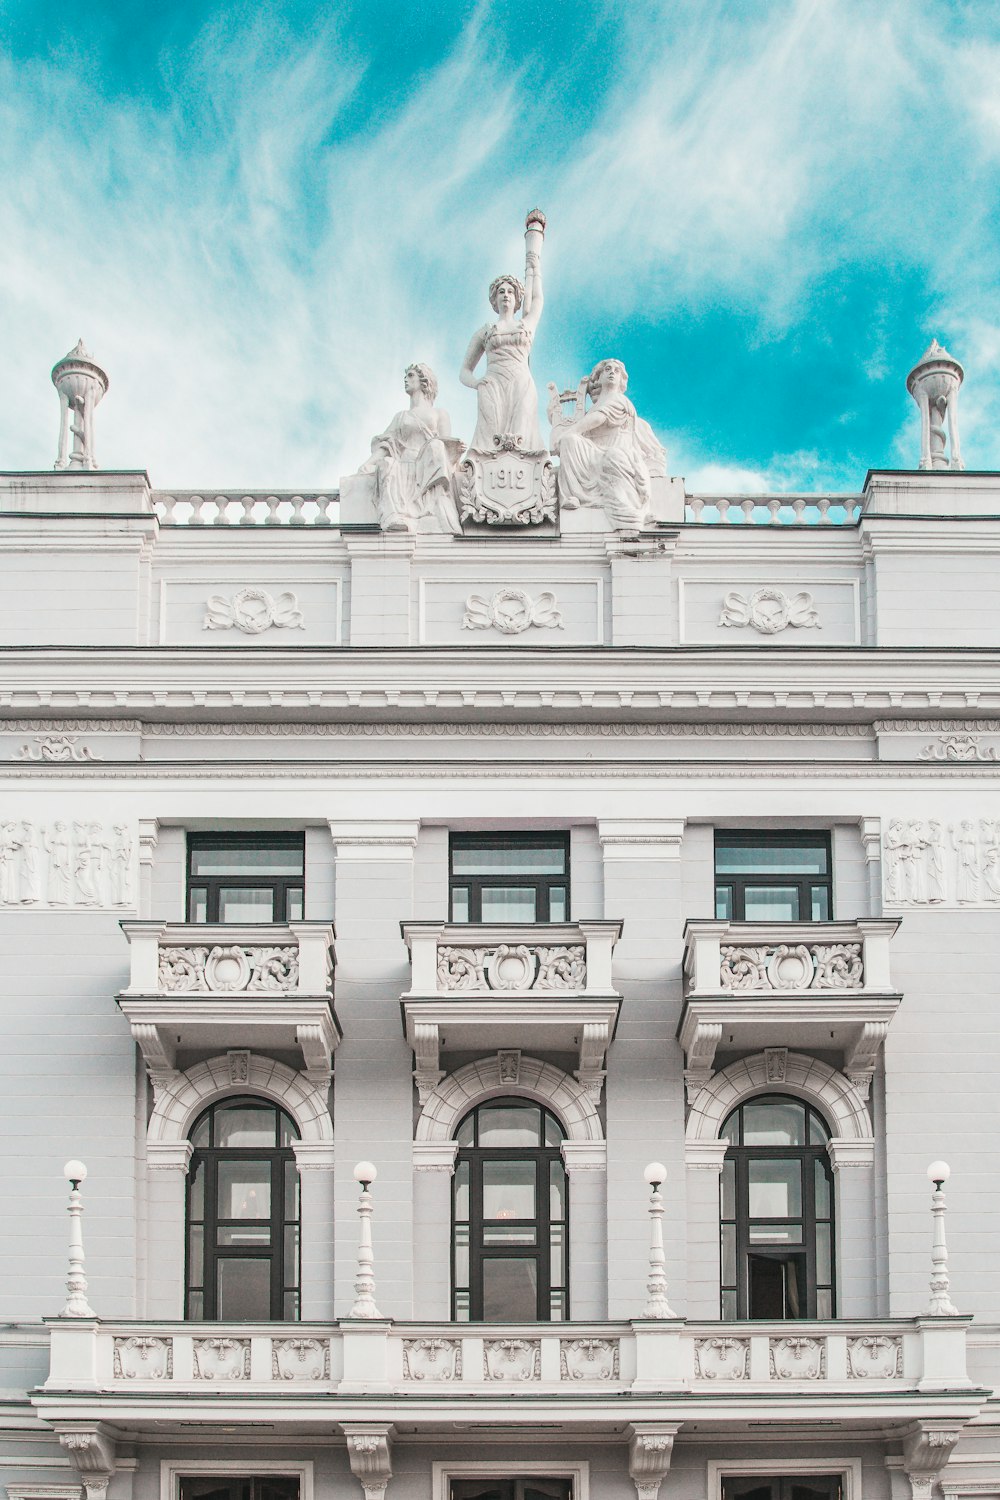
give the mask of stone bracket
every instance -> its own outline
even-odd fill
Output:
[[[613,1016],[609,1013],[590,1019],[572,1019],[572,1034],[578,1051],[578,1065],[574,1076],[595,1103],[600,1102],[605,1075],[604,1063],[612,1032]],[[424,1106],[446,1074],[441,1067],[442,1027],[448,1024],[437,1019],[416,1019],[408,1019],[407,1032],[415,1058],[414,1078],[420,1104]],[[541,1003],[528,1001],[528,1009],[541,1013]],[[492,994],[489,999],[502,1006],[502,999]],[[508,1058],[513,1055],[511,1049],[505,1049],[501,1055]]]
[[[383,1500],[388,1482],[392,1477],[391,1454],[394,1429],[391,1424],[357,1423],[343,1423],[342,1428],[347,1441],[348,1454],[352,1473],[362,1484],[366,1500]]]
[[[627,1429],[629,1440],[629,1474],[636,1487],[638,1500],[657,1500],[659,1489],[670,1468],[674,1440],[681,1423],[654,1423],[631,1424]]]
[[[108,1485],[116,1470],[116,1440],[109,1430],[100,1424],[74,1425],[57,1429],[60,1445],[66,1450],[81,1476],[87,1500],[105,1500]]]
[[[961,1435],[961,1426],[956,1426],[955,1421],[941,1420],[920,1420],[903,1431],[903,1468],[910,1483],[913,1500],[930,1500],[933,1488],[938,1481]]]

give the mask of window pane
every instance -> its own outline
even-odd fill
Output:
[[[282,1147],[290,1146],[299,1139],[298,1131],[293,1121],[283,1111],[278,1111],[278,1145]]]
[[[565,1234],[564,1225],[551,1225],[550,1234],[550,1280],[553,1286],[565,1286],[567,1279],[565,1261]]]
[[[552,887],[549,891],[549,921],[554,923],[568,921],[568,916],[566,896],[566,889],[562,887]]]
[[[493,922],[532,923],[536,921],[536,893],[534,887],[483,887],[481,895],[481,920],[485,923]]]
[[[454,1259],[456,1288],[468,1288],[470,1280],[469,1225],[456,1225],[454,1232]]]
[[[814,1164],[815,1211],[817,1219],[826,1219],[830,1217],[831,1202],[830,1197],[830,1183],[822,1161],[816,1160]]]
[[[460,1124],[456,1136],[456,1140],[460,1146],[472,1146],[474,1143],[475,1113],[470,1113]]]
[[[301,921],[303,917],[303,889],[291,888],[287,890],[286,911],[286,921]]]
[[[724,1161],[721,1177],[721,1214],[723,1219],[730,1220],[734,1219],[736,1215],[735,1176],[735,1161],[731,1159]]]
[[[204,1219],[204,1201],[205,1167],[203,1162],[198,1162],[195,1166],[192,1173],[189,1192],[189,1218],[196,1221]]]
[[[451,895],[451,921],[456,922],[469,922],[469,894],[467,888],[453,888]]]
[[[220,1321],[245,1321],[268,1320],[270,1316],[270,1289],[271,1267],[270,1259],[234,1259],[220,1257],[217,1262],[217,1316]]]
[[[254,1248],[269,1250],[271,1243],[270,1220],[262,1220],[239,1225],[220,1226],[216,1234],[219,1246]]]
[[[805,1144],[805,1107],[792,1100],[762,1099],[746,1104],[743,1108],[743,1145],[764,1146],[800,1146]]]
[[[831,1227],[828,1223],[817,1224],[815,1231],[816,1241],[816,1280],[819,1285],[829,1285],[832,1281]]]
[[[722,1284],[730,1287],[735,1286],[737,1278],[736,1273],[736,1225],[726,1225],[722,1227],[721,1242],[721,1252]]]
[[[483,1291],[483,1315],[485,1321],[534,1321],[537,1316],[537,1267],[534,1258],[485,1258],[482,1263]]]
[[[802,1244],[802,1225],[796,1221],[786,1223],[750,1223],[748,1230],[748,1239],[750,1243],[757,1244],[787,1245],[798,1246]]]
[[[469,1321],[470,1317],[470,1296],[468,1290],[460,1291],[456,1289],[455,1296],[455,1317],[456,1321]]]
[[[550,1203],[549,1208],[550,1218],[554,1221],[561,1221],[565,1219],[565,1173],[561,1162],[553,1161],[550,1165]]]
[[[248,845],[225,847],[192,847],[190,873],[194,876],[221,876],[240,873],[257,876],[294,876],[304,874],[304,850],[301,844],[270,848]]]
[[[218,1164],[217,1189],[218,1215],[220,1219],[255,1220],[269,1219],[271,1210],[270,1195],[270,1164],[266,1161],[221,1160]]]
[[[215,1125],[215,1146],[226,1148],[237,1148],[274,1147],[276,1136],[276,1112],[273,1106],[263,1103],[258,1106],[245,1100],[231,1106],[220,1106],[216,1108]]]
[[[829,889],[825,886],[814,886],[811,893],[812,915],[812,921],[826,921],[830,919],[829,898]]]
[[[202,1226],[191,1225],[189,1229],[188,1276],[189,1285],[193,1287],[199,1287],[203,1285],[204,1252],[204,1230]]]
[[[540,1110],[538,1106],[529,1102],[522,1104],[508,1100],[501,1103],[481,1107],[478,1113],[480,1147],[537,1147],[540,1143]]]
[[[550,1321],[557,1322],[565,1320],[566,1316],[566,1293],[562,1291],[551,1291],[550,1296]]]
[[[470,1213],[470,1170],[468,1162],[459,1162],[456,1168],[454,1184],[454,1216],[457,1221],[468,1221]]]
[[[284,1216],[287,1221],[299,1220],[299,1195],[300,1181],[296,1165],[293,1161],[284,1163],[284,1205],[283,1210]]]
[[[193,923],[207,923],[207,890],[203,888],[194,888],[189,891],[189,921]]]
[[[222,887],[219,894],[219,921],[223,923],[269,923],[273,921],[274,892],[268,889]]]
[[[202,1321],[204,1318],[204,1296],[202,1291],[198,1291],[190,1290],[188,1297],[188,1318],[194,1321]]]
[[[721,1319],[729,1321],[735,1320],[737,1315],[737,1294],[735,1290],[722,1291],[721,1302]]]
[[[483,1228],[482,1242],[484,1246],[513,1245],[536,1246],[536,1230],[534,1226],[502,1223],[486,1223]]]
[[[717,874],[753,875],[757,872],[796,875],[825,875],[828,871],[827,848],[825,838],[814,845],[785,845],[766,842],[754,843],[737,841],[727,842],[723,837],[716,841],[715,866]]]
[[[746,921],[797,921],[799,917],[799,895],[797,887],[760,887],[748,886],[745,891],[744,900],[744,913]]]
[[[544,1143],[546,1147],[560,1147],[564,1138],[563,1129],[554,1116],[544,1113]]]
[[[285,1321],[297,1321],[299,1317],[299,1294],[296,1289],[285,1291],[283,1295],[283,1305],[282,1316]]]
[[[748,1164],[749,1212],[751,1218],[774,1218],[799,1219],[802,1212],[801,1163],[798,1159],[751,1160]]]
[[[814,1112],[810,1112],[809,1119],[809,1145],[826,1145],[830,1139],[830,1133],[824,1121]]]
[[[731,886],[716,886],[715,917],[719,920],[731,920],[733,915],[733,892]]]
[[[520,846],[465,848],[452,844],[452,872],[453,876],[494,875],[564,875],[566,871],[566,847],[561,845],[533,848]]]
[[[831,1289],[817,1289],[817,1304],[816,1317],[822,1319],[833,1318],[833,1298]]]
[[[296,1225],[285,1227],[284,1234],[284,1260],[283,1269],[284,1281],[286,1288],[294,1287],[298,1284],[299,1254],[299,1231]]]
[[[536,1211],[536,1164],[534,1160],[487,1161],[483,1162],[483,1202],[482,1211],[484,1219],[534,1219]]]

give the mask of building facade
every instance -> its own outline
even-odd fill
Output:
[[[0,917],[5,980],[1,1480],[17,1500],[496,1500],[903,1500],[1000,1495],[1000,1302],[996,976],[1000,962],[1000,476],[957,468],[952,360],[928,355],[921,469],[869,473],[859,495],[704,498],[667,476],[616,372],[598,367],[576,399],[556,396],[544,454],[512,432],[520,379],[492,396],[495,452],[456,443],[435,416],[430,372],[407,373],[411,401],[335,495],[163,495],[140,473],[93,469],[94,365],[80,348],[57,368],[66,421],[57,472],[1,475]]]

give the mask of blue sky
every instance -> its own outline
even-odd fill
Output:
[[[667,444],[669,467],[695,491],[858,489],[868,466],[913,467],[918,453],[916,409],[905,390],[905,375],[934,334],[966,365],[961,440],[969,468],[1000,468],[1000,9],[993,3],[929,0],[542,0],[249,4],[5,1],[0,59],[0,279],[5,349],[0,400],[0,469],[49,467],[55,455],[58,409],[48,369],[82,335],[112,379],[97,419],[97,456],[104,467],[147,467],[156,487],[325,488],[356,467],[401,401],[402,368],[413,359],[432,364],[457,433],[472,434],[475,398],[456,378],[469,335],[489,316],[485,288],[498,271],[523,269],[523,215],[535,203],[546,209],[545,309],[532,360],[537,384],[572,385],[602,355],[625,359],[634,403]]]

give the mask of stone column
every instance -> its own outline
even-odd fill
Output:
[[[874,918],[882,915],[881,817],[859,817],[858,824],[865,855],[868,882],[869,910],[868,915]]]
[[[152,872],[158,838],[158,821],[154,819],[140,819],[138,826],[139,891],[138,896],[138,916],[142,919],[150,919],[152,915]]]
[[[664,1222],[666,1272],[675,1310],[682,1314],[686,1305],[685,1205],[682,1197],[684,1118],[683,1057],[675,1035],[681,1008],[681,967],[683,947],[680,852],[684,819],[600,820],[598,830],[604,857],[604,917],[628,919],[614,954],[613,983],[625,996],[606,1080],[608,1160],[607,1256],[615,1272],[609,1291],[609,1318],[640,1317],[648,1296],[648,1194],[642,1171],[650,1160],[662,1161],[667,1167],[667,1211]]]
[[[455,1140],[443,1142],[415,1142],[413,1146],[413,1242],[415,1263],[421,1267],[415,1288],[414,1318],[430,1321],[449,1321],[451,1317],[451,1255],[452,1185],[458,1146]]]
[[[835,1264],[837,1283],[837,1316],[843,1318],[869,1318],[877,1315],[874,1199],[874,1142],[850,1140],[834,1137],[828,1147],[834,1178],[835,1208]]]
[[[569,1269],[570,1315],[573,1320],[602,1320],[608,1317],[607,1206],[607,1142],[563,1141],[562,1154],[568,1178],[569,1212]]]
[[[688,1142],[685,1150],[686,1170],[688,1290],[687,1315],[693,1319],[716,1319],[720,1317],[721,1266],[720,1261],[720,1179],[728,1142],[717,1140]],[[670,1199],[668,1183],[667,1195],[669,1216]]]
[[[151,1319],[181,1319],[184,1315],[185,1232],[186,1224],[186,1182],[193,1149],[189,1139],[178,1142],[153,1142],[146,1145],[148,1180],[147,1287],[145,1315]]]
[[[332,1142],[298,1142],[292,1144],[300,1180],[301,1263],[300,1299],[302,1320],[332,1321],[334,1317],[334,1182],[335,1148]]]
[[[413,1131],[413,1058],[402,1031],[398,998],[409,985],[408,954],[400,933],[400,922],[413,916],[413,859],[418,827],[415,821],[346,820],[329,823],[335,850],[335,905],[337,936],[336,1003],[345,1038],[338,1051],[334,1094],[336,1315],[347,1317],[355,1299],[358,1187],[352,1172],[357,1161],[370,1159],[378,1169],[378,1207],[373,1226],[379,1307],[386,1317],[405,1318],[412,1316],[413,1258],[413,1200],[411,1146]]]

